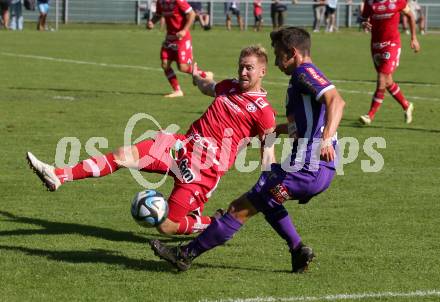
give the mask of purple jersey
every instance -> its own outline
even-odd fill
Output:
[[[320,145],[323,131],[325,124],[325,117],[326,111],[325,104],[318,101],[325,92],[335,87],[316,66],[311,63],[305,63],[295,69],[292,76],[287,90],[286,105],[286,117],[293,116],[296,126],[296,132],[298,139],[294,141],[290,161],[290,166],[294,166],[294,171],[303,168],[307,170],[317,170],[320,165],[335,169],[335,162],[326,162],[320,160]],[[335,133],[334,142],[335,146],[337,139]]]

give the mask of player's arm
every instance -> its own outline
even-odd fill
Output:
[[[362,11],[362,13],[360,17],[360,21],[362,26],[364,30],[371,31],[372,27],[372,25],[370,22],[371,11],[371,7],[365,2],[363,2]]]
[[[216,96],[215,89],[216,82],[212,79],[202,78],[200,75],[198,70],[197,63],[194,63],[193,66],[192,76],[193,78],[193,84],[196,85],[203,94],[214,97]]]
[[[276,162],[275,151],[275,137],[276,139],[275,131],[276,127],[272,127],[274,128],[266,129],[259,137],[261,141],[261,147],[260,151],[262,170],[265,171],[270,171],[271,165],[271,164]]]
[[[408,18],[411,36],[411,40],[410,45],[411,47],[416,53],[420,51],[420,46],[416,36],[416,22],[415,17],[412,12],[409,6],[407,4],[406,6],[402,11],[403,14]]]
[[[277,125],[275,129],[275,132],[277,137],[282,134],[285,134],[289,136],[289,138],[292,138],[297,139],[297,129],[295,121],[293,114],[289,114],[287,117],[288,121],[287,123],[282,123]]]
[[[176,36],[179,38],[177,39],[182,39],[186,34],[194,22],[196,15],[194,11],[194,10],[190,9],[185,15],[186,21],[184,26],[182,30],[176,33]]]
[[[147,22],[147,24],[146,28],[149,29],[149,30],[154,28],[155,23],[156,23],[160,20],[162,16],[160,14],[156,13],[155,13],[151,19]]]
[[[330,161],[334,160],[335,156],[335,151],[332,143],[332,139],[335,135],[343,114],[343,110],[345,105],[344,101],[337,90],[334,88],[327,91],[321,96],[320,101],[324,103],[326,107],[326,123],[324,128],[322,137],[321,150],[320,154],[322,159],[326,161]]]

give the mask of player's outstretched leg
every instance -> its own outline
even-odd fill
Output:
[[[150,246],[153,251],[155,255],[168,262],[178,269],[180,271],[184,271],[188,270],[191,266],[192,262],[195,257],[187,254],[181,246],[169,247],[164,244],[159,240],[151,240],[149,242]]]
[[[31,152],[27,152],[26,157],[30,167],[37,175],[49,191],[55,191],[61,186],[61,182],[55,173],[55,167],[45,163],[37,159]]]
[[[292,272],[295,273],[303,273],[308,270],[308,266],[315,256],[311,248],[301,243],[296,249],[289,251],[291,252],[292,266]]]

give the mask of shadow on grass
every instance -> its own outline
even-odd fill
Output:
[[[384,126],[376,125],[370,125],[368,126],[362,125],[358,122],[353,121],[349,122],[348,121],[345,123],[341,124],[341,127],[344,128],[371,129],[393,130],[397,130],[412,131],[419,132],[436,133],[440,133],[440,129],[429,129],[421,128],[403,127]]]
[[[112,265],[117,265],[127,269],[143,271],[170,271],[170,267],[168,263],[149,260],[133,259],[119,254],[115,251],[112,251],[100,249],[94,249],[87,251],[59,251],[39,249],[14,246],[0,245],[0,250],[8,251],[19,252],[32,256],[37,256],[46,258],[50,260],[74,263],[100,263]]]
[[[87,237],[93,237],[106,240],[120,242],[132,242],[145,244],[148,239],[160,239],[166,242],[179,242],[183,240],[188,240],[188,238],[175,236],[166,236],[158,234],[153,234],[155,235],[148,234],[149,238],[137,235],[132,232],[114,230],[109,228],[104,228],[95,226],[72,223],[67,223],[51,221],[35,218],[14,215],[14,214],[4,211],[0,211],[0,215],[5,217],[14,222],[23,223],[40,227],[43,229],[18,229],[14,230],[0,231],[0,236],[40,235],[53,235],[68,234],[81,235]]]
[[[163,96],[168,91],[160,92],[144,92],[126,91],[104,90],[82,89],[67,88],[33,87],[8,87],[8,89],[15,90],[41,91],[65,92],[70,93],[93,93],[110,94],[133,95],[156,96]]]

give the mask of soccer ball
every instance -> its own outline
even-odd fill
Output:
[[[131,213],[134,220],[140,225],[146,227],[154,227],[160,225],[167,218],[168,214],[168,204],[166,200],[161,193],[154,190],[145,190],[136,194],[136,195],[133,199],[131,206]]]

